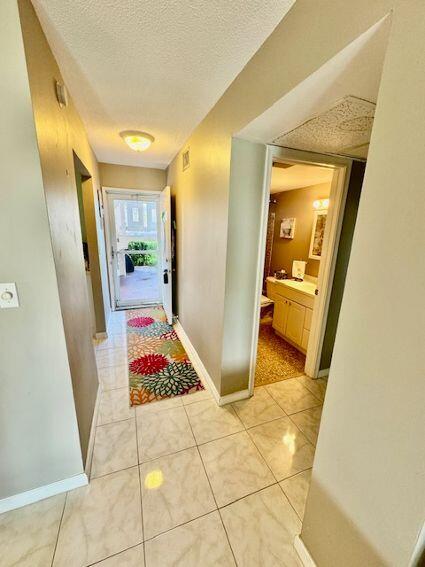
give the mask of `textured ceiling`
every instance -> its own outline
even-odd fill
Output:
[[[367,158],[367,152],[372,129],[375,109],[375,104],[352,96],[347,96],[323,113],[305,122],[296,128],[276,138],[273,143],[281,146],[321,153],[349,155],[363,158]]]
[[[238,133],[238,137],[266,143],[273,142],[288,147],[326,153],[339,153],[341,149],[345,148],[344,154],[366,157],[373,113],[370,106],[365,112],[367,124],[356,124],[366,126],[367,134],[360,136],[358,131],[352,138],[360,139],[360,147],[350,147],[347,132],[335,128],[336,121],[328,120],[329,116],[318,122],[310,120],[323,115],[349,95],[375,103],[377,98],[390,25],[390,18],[384,18],[360,36],[249,124]],[[338,110],[350,112],[350,117],[357,118],[362,114],[353,114],[354,108],[347,103]],[[294,136],[289,135],[284,138],[281,134],[294,131]],[[332,147],[327,143],[325,138],[332,139]],[[301,132],[297,132],[298,128],[306,123]],[[327,130],[323,125],[326,121]],[[320,126],[324,127],[319,131]]]
[[[181,147],[192,131],[214,105],[233,80],[291,7],[294,0],[234,0],[230,2],[195,0],[33,0],[38,16],[64,76],[65,82],[86,126],[91,144],[99,161],[138,166],[165,167]],[[127,148],[118,133],[127,129],[138,129],[150,132],[157,139],[151,148],[141,155]]]
[[[331,182],[333,174],[333,170],[328,168],[315,166],[303,165],[295,165],[288,168],[273,167],[272,171],[270,193],[275,193],[306,187],[318,184]]]

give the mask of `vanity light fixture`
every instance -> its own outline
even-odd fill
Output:
[[[313,208],[316,210],[321,210],[328,209],[329,205],[329,199],[318,199],[320,200],[315,200],[313,203]]]
[[[140,152],[147,150],[154,141],[155,139],[153,136],[145,132],[129,130],[120,133],[120,135],[130,148],[135,151]]]

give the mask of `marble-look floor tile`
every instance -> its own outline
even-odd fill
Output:
[[[196,445],[194,437],[185,411],[183,407],[178,407],[171,409],[158,412],[154,412],[137,415],[137,425],[139,452],[139,459],[141,463],[185,449]]]
[[[98,377],[103,391],[106,391],[121,388],[128,388],[129,384],[128,371],[127,365],[123,365],[119,366],[111,366],[98,369]]]
[[[305,386],[299,382],[297,378],[293,378],[265,386],[268,392],[283,409],[288,414],[290,414],[304,410],[321,404],[320,400],[313,395]]]
[[[322,411],[322,407],[320,406],[291,415],[291,419],[304,434],[310,442],[316,445],[320,426]]]
[[[241,431],[245,429],[231,406],[220,407],[213,401],[206,400],[187,405],[186,409],[197,443],[200,444]]]
[[[276,482],[266,463],[251,440],[247,432],[243,431],[208,443],[201,446],[199,448],[218,506],[224,506],[251,493],[259,490]]]
[[[109,329],[108,327],[108,336],[122,336],[126,335],[126,327],[125,323],[120,323],[112,325]]]
[[[120,348],[126,348],[127,344],[126,338],[126,334],[121,334],[117,335],[112,335],[105,339],[99,339],[95,341],[96,350],[115,349]]]
[[[0,565],[4,567],[18,566],[23,567],[42,567],[46,565],[51,565],[61,518],[65,501],[65,493],[0,515]]]
[[[146,567],[231,567],[236,565],[218,512],[216,511],[178,527],[147,542],[146,543]]]
[[[138,461],[136,435],[136,425],[134,419],[130,419],[111,423],[97,427],[96,430],[91,473],[91,478],[95,478],[107,474],[137,465]]]
[[[103,392],[102,392],[99,406],[98,425],[102,425],[116,421],[126,420],[135,417],[135,412],[134,408],[130,407],[129,392],[127,388],[121,388]]]
[[[260,425],[248,430],[250,436],[272,470],[277,480],[282,480],[297,473],[312,467],[314,456],[314,447],[288,417],[284,417],[265,424]]]
[[[111,557],[95,564],[96,567],[144,567],[145,564],[144,557],[143,545],[138,545]]]
[[[208,400],[212,400],[213,399],[211,393],[206,389],[205,389],[193,393],[182,396],[181,397],[183,405],[187,405],[200,401]]]
[[[305,375],[296,378],[302,384],[314,395],[323,403],[325,397],[327,385],[327,379],[323,378],[313,379]]]
[[[136,411],[136,415],[142,415],[148,413],[153,413],[171,409],[172,408],[182,407],[182,401],[180,396],[175,396],[177,397],[173,397],[147,403],[135,406]]]
[[[280,485],[302,522],[303,519],[305,506],[311,479],[311,469],[300,473],[281,482]]]
[[[108,349],[100,350],[96,351],[96,361],[98,369],[99,369],[111,366],[119,366],[127,364],[127,354],[126,349],[122,348],[114,348],[112,349]]]
[[[143,511],[145,538],[149,539],[159,534],[214,510],[216,506],[197,448],[190,448],[168,456],[140,465]]]
[[[247,429],[248,428],[285,416],[285,412],[281,408],[270,395],[264,387],[260,387],[254,389],[254,394],[251,398],[237,402],[232,404],[237,414]]]
[[[301,563],[293,546],[294,537],[301,532],[301,522],[277,484],[261,491],[246,497],[222,509],[221,514],[237,563],[239,567],[276,567],[280,566],[291,567],[300,567]]]
[[[89,485],[72,491],[68,493],[54,560],[54,567],[82,567],[116,554],[143,541],[143,533],[141,515],[140,485],[139,480],[138,468],[135,467],[92,480]]]

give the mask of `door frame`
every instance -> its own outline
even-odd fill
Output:
[[[129,304],[118,306],[116,302],[116,285],[113,267],[112,244],[112,238],[113,232],[111,225],[113,218],[113,212],[109,205],[109,197],[114,194],[124,198],[126,194],[131,197],[140,196],[150,197],[158,203],[157,210],[158,261],[158,280],[159,290],[161,290],[161,272],[160,267],[162,263],[161,232],[159,228],[160,217],[159,204],[159,200],[161,189],[157,190],[144,190],[136,189],[118,188],[103,186],[102,192],[104,211],[105,237],[105,242],[107,262],[109,290],[111,309],[115,311],[137,307],[157,304],[161,302],[161,298],[156,302],[146,302],[142,304]]]
[[[270,189],[273,162],[279,162],[299,164],[307,164],[330,168],[335,170],[331,184],[330,201],[325,232],[323,256],[324,261],[321,260],[317,286],[320,291],[315,301],[310,332],[309,344],[306,357],[305,373],[312,378],[319,377],[320,358],[322,350],[337,255],[342,225],[343,215],[353,160],[349,158],[304,151],[272,145],[267,145],[263,180],[259,246],[257,252],[257,259],[256,288],[249,378],[249,391],[252,396],[254,389],[262,292],[263,286],[263,277],[267,231],[267,221],[269,209]]]

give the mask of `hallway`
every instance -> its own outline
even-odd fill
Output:
[[[126,357],[125,311],[112,314],[109,339],[97,343],[95,349],[102,389],[92,462],[90,485],[2,515],[0,519],[1,543],[4,565],[105,566],[216,566],[300,565],[292,542],[300,530],[309,481],[326,382],[300,377],[258,388],[253,398],[219,408],[207,390],[133,408],[129,404]]]
[[[0,567],[147,567],[229,565],[244,567],[420,567],[425,561],[425,453],[419,432],[425,431],[423,363],[418,355],[425,344],[423,190],[425,146],[425,3],[420,1],[254,0],[200,2],[69,0],[9,0],[0,3],[2,96],[0,252]],[[162,303],[162,318],[130,313]],[[258,312],[272,325],[258,329]],[[139,301],[145,290],[151,301]]]

